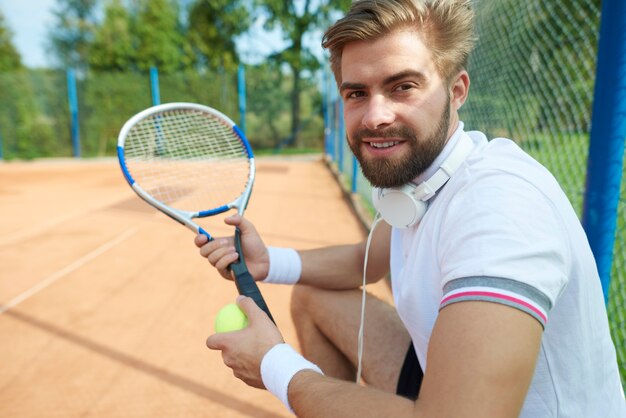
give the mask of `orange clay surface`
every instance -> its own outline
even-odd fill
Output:
[[[235,286],[218,275],[193,245],[193,233],[142,202],[126,184],[115,160],[78,161],[0,162],[0,417],[291,417],[280,402],[267,392],[245,386],[222,362],[220,353],[208,350],[203,343],[213,331],[213,319],[220,308],[236,298]],[[268,245],[308,248],[359,241],[365,235],[328,166],[320,159],[258,159],[257,179],[246,216],[253,221]],[[289,313],[290,286],[261,285],[261,289],[287,342],[298,347]],[[233,234],[219,216],[202,224],[216,236]],[[384,299],[389,297],[386,285],[382,281],[371,289]]]

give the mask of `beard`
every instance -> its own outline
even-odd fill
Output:
[[[360,164],[363,174],[374,187],[383,188],[399,187],[413,180],[425,171],[434,161],[441,152],[446,144],[449,126],[450,108],[449,100],[447,100],[435,130],[430,136],[418,140],[417,136],[414,130],[404,125],[399,125],[380,130],[361,129],[354,133],[352,141],[348,141],[350,148]],[[410,147],[408,154],[400,159],[382,158],[367,159],[363,156],[361,145],[364,137],[393,138],[403,138]]]

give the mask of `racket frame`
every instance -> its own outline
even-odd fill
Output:
[[[222,113],[210,107],[194,103],[180,102],[174,102],[154,106],[141,111],[129,119],[123,126],[118,137],[117,154],[120,166],[125,179],[137,195],[143,200],[155,208],[196,233],[206,235],[210,241],[215,240],[206,230],[196,223],[194,219],[203,218],[226,212],[232,209],[236,209],[239,215],[243,215],[246,208],[251,194],[256,172],[254,156],[250,144],[242,131],[232,120]],[[173,208],[157,200],[144,190],[133,178],[126,164],[124,148],[126,138],[131,129],[141,121],[163,112],[186,109],[212,114],[226,123],[233,131],[244,147],[249,161],[249,170],[247,182],[241,195],[229,203],[215,208],[193,212]],[[240,229],[236,227],[234,239],[236,251],[239,255],[238,260],[229,266],[235,277],[235,281],[239,294],[251,297],[260,308],[275,322],[263,297],[254,279],[249,272],[243,256]]]
[[[188,228],[197,234],[200,233],[206,235],[210,241],[214,239],[206,230],[196,223],[194,219],[203,218],[226,212],[232,209],[236,209],[239,215],[243,215],[248,203],[252,190],[256,172],[255,162],[251,146],[242,131],[232,120],[222,113],[210,107],[194,103],[178,102],[173,102],[150,107],[138,113],[129,119],[123,126],[118,137],[117,148],[117,156],[125,179],[138,196],[152,206]],[[193,212],[173,208],[157,200],[144,190],[134,179],[127,166],[124,151],[125,141],[131,129],[143,120],[150,118],[157,114],[175,110],[189,110],[189,109],[214,115],[225,122],[231,128],[246,150],[249,162],[248,180],[241,195],[232,201],[219,207]]]

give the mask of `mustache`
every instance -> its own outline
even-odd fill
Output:
[[[415,132],[410,128],[403,125],[397,126],[389,127],[382,129],[374,129],[364,128],[357,130],[354,134],[354,139],[361,141],[365,137],[388,138],[401,138],[409,140],[415,140],[416,136]]]

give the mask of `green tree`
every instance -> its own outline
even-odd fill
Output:
[[[66,68],[75,68],[79,70],[86,71],[88,67],[89,55],[93,38],[94,30],[96,26],[96,7],[99,0],[57,0],[57,4],[53,12],[56,22],[49,35],[49,41],[52,53],[58,64]]]
[[[135,24],[135,35],[137,40],[136,49],[137,68],[141,70],[147,70],[155,65],[161,73],[169,73],[191,66],[192,60],[190,50],[186,43],[179,17],[179,9],[178,2],[171,0],[138,0]]]
[[[290,101],[289,96],[291,77],[280,69],[278,63],[269,61],[255,66],[246,66],[246,83],[254,93],[248,100],[248,111],[247,115],[248,137],[254,148],[265,149],[277,148],[281,140],[289,136]]]
[[[22,68],[21,58],[18,52],[12,42],[12,32],[6,23],[3,15],[0,11],[0,72],[17,70]]]
[[[327,26],[334,12],[347,10],[351,2],[350,0],[291,1],[275,0],[256,0],[257,7],[264,11],[267,17],[265,25],[266,29],[281,28],[284,39],[290,43],[285,49],[275,54],[271,58],[287,64],[293,74],[291,94],[291,137],[297,141],[298,133],[301,128],[301,96],[302,88],[301,84],[303,73],[308,70],[313,71],[319,68],[319,62],[310,49],[305,46],[303,42],[305,34]]]
[[[129,12],[123,4],[121,0],[109,0],[106,6],[104,20],[100,26],[95,30],[95,33],[92,52],[89,57],[90,68],[99,71],[117,71],[115,72],[130,70],[134,62],[135,54],[135,50],[133,46],[133,35],[131,29],[131,17]]]
[[[236,49],[235,38],[247,30],[250,24],[250,13],[242,0],[196,0],[189,9],[189,40],[200,63],[211,69],[223,69],[230,70],[235,68],[239,61]]]
[[[40,113],[35,87],[36,81],[42,70],[28,70],[22,65],[20,56],[12,42],[12,34],[5,22],[4,16],[0,13],[0,89],[3,105],[0,105],[0,144],[3,148],[4,158],[32,158],[52,155],[54,151],[54,136],[51,121]]]

